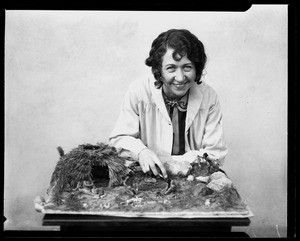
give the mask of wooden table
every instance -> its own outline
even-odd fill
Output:
[[[232,226],[249,226],[250,222],[250,218],[194,218],[190,219],[184,218],[167,218],[163,219],[157,218],[150,218],[138,217],[134,218],[102,216],[96,215],[84,215],[62,214],[45,214],[42,221],[42,226],[60,226],[60,235],[65,236],[90,236],[113,237],[249,237],[246,233],[238,232],[239,233],[232,232]]]

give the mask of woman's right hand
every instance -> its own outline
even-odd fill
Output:
[[[158,171],[155,165],[156,165],[159,167],[164,178],[167,178],[167,174],[166,170],[164,166],[157,156],[153,151],[148,148],[145,148],[139,153],[138,158],[140,165],[144,173],[146,173],[150,171],[151,170],[156,177],[158,175]]]

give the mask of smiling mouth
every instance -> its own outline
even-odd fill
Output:
[[[175,85],[177,87],[183,87],[184,85],[188,83],[189,82],[184,82],[186,83],[177,84],[173,83],[173,85]]]

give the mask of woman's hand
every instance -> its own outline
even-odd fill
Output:
[[[159,167],[164,178],[167,178],[167,175],[166,170],[162,163],[157,156],[153,151],[147,148],[145,149],[144,149],[139,153],[138,157],[140,165],[144,173],[146,173],[150,171],[151,170],[156,177],[158,175],[158,171],[156,167],[156,165]]]

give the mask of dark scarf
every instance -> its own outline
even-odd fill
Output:
[[[169,100],[163,90],[162,89],[163,98],[173,125],[173,142],[172,155],[183,155],[185,152],[185,143],[184,138],[185,124],[186,114],[188,102],[189,91],[182,97],[178,100]]]

